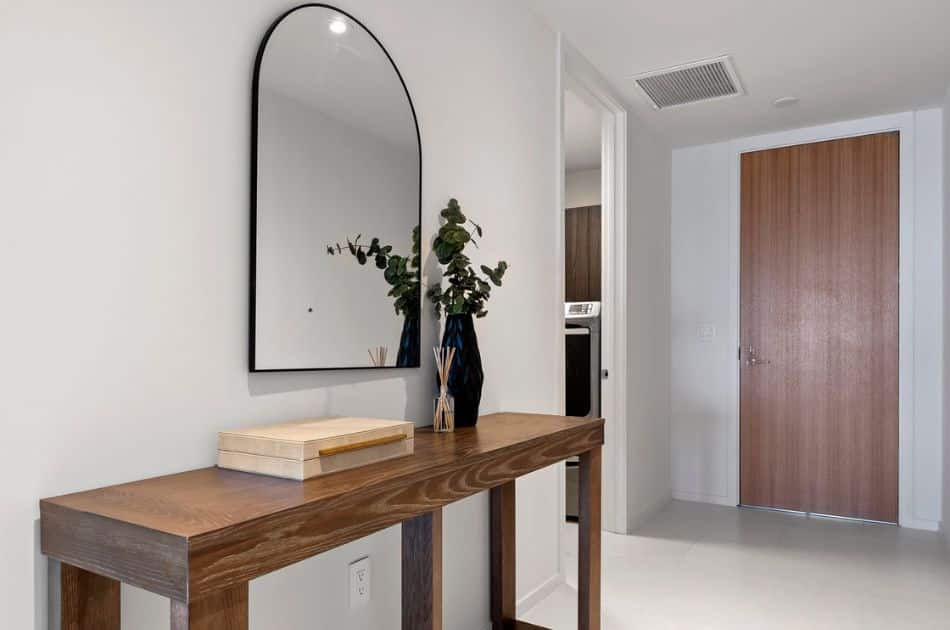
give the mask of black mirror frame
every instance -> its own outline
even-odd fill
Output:
[[[298,372],[388,369],[418,369],[422,364],[398,367],[392,366],[289,368],[261,369],[257,367],[255,354],[257,286],[256,276],[257,266],[257,225],[259,114],[260,71],[267,45],[274,31],[284,19],[303,8],[325,8],[343,15],[367,32],[384,53],[400,81],[407,99],[415,127],[419,158],[418,171],[418,213],[417,222],[422,243],[422,152],[421,137],[416,110],[406,83],[398,67],[387,49],[371,30],[353,15],[335,6],[322,3],[310,3],[297,6],[281,14],[267,29],[258,49],[254,65],[252,85],[250,184],[249,311],[249,331],[248,364],[250,373],[275,372]],[[422,306],[421,272],[420,268],[419,317],[423,317]],[[418,342],[421,347],[421,327]]]

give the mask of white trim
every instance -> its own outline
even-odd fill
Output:
[[[554,334],[559,335],[565,330],[565,322],[563,302],[565,294],[565,279],[563,271],[563,262],[565,258],[565,223],[564,212],[566,193],[565,182],[566,178],[564,140],[564,89],[565,85],[564,56],[562,52],[562,37],[558,33],[556,47],[556,118],[555,141],[557,158],[555,164],[556,197],[555,218],[555,267],[554,278],[556,286],[555,297],[560,301],[551,308],[557,308],[558,318],[558,327]],[[558,556],[557,560],[558,572],[562,579],[567,575],[567,567],[563,566],[562,536],[561,531],[566,519],[566,468],[564,463],[557,465],[557,500],[556,513],[558,536],[557,550]],[[565,344],[558,342],[556,355],[557,389],[556,396],[559,413],[563,415],[565,411],[565,395],[566,351]]]
[[[899,311],[899,525],[928,530],[936,526],[933,522],[914,518],[913,504],[914,396],[914,273],[915,153],[914,147],[915,117],[913,111],[897,114],[867,118],[734,140],[730,144],[730,346],[737,349],[740,343],[739,312],[741,298],[739,288],[740,155],[747,152],[891,131],[900,131]],[[730,389],[730,436],[728,447],[730,503],[739,504],[739,364],[737,360],[732,374],[733,385]]]
[[[899,524],[900,526],[906,528],[940,533],[940,522],[931,520],[911,518],[912,519],[902,520]]]
[[[608,370],[609,378],[603,382],[602,399],[602,414],[606,419],[603,473],[604,487],[604,529],[619,533],[628,533],[626,443],[627,331],[626,310],[627,286],[627,110],[598,71],[588,62],[559,33],[558,38],[558,150],[559,160],[557,176],[558,203],[557,210],[558,223],[557,264],[554,272],[558,278],[559,297],[563,299],[564,205],[563,91],[568,85],[602,112],[602,261],[602,368]],[[564,374],[563,348],[559,354],[559,374]],[[560,487],[563,492],[563,465]]]
[[[520,599],[516,604],[516,612],[519,617],[523,615],[550,595],[559,587],[565,583],[564,577],[559,573],[550,577],[539,586]]]

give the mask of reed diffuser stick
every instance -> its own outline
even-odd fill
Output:
[[[435,405],[433,428],[437,432],[446,432],[454,430],[454,408],[450,402],[447,387],[450,369],[455,356],[456,348],[433,348],[436,363],[437,373],[440,389],[440,393]]]
[[[378,346],[374,349],[368,349],[367,351],[371,359],[371,362],[374,367],[385,367],[388,351],[386,347],[382,346]]]

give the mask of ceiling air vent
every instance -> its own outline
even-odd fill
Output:
[[[736,72],[729,56],[699,61],[639,75],[633,78],[655,108],[659,110],[690,103],[740,95],[744,93]]]

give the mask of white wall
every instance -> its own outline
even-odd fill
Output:
[[[336,413],[410,417],[425,425],[433,396],[431,362],[416,372],[248,374],[246,366],[250,81],[259,38],[287,2],[92,1],[6,4],[0,11],[0,70],[6,86],[0,104],[0,212],[0,286],[5,287],[0,314],[0,425],[7,448],[0,464],[3,485],[0,512],[0,603],[4,628],[45,628],[46,563],[38,553],[37,502],[41,497],[212,464],[216,431],[229,426]],[[557,291],[549,271],[555,264],[555,228],[548,216],[555,203],[555,35],[519,7],[507,2],[349,0],[342,3],[377,33],[401,68],[419,113],[424,156],[423,225],[428,243],[444,200],[455,195],[487,231],[478,257],[509,260],[510,272],[478,326],[486,374],[483,409],[557,410]],[[394,528],[251,584],[252,629],[386,628],[398,617],[398,529]],[[445,520],[445,619],[451,630],[476,630],[488,624],[488,514],[485,494],[448,508]],[[524,594],[557,572],[557,474],[547,469],[519,483],[519,593]],[[367,552],[374,557],[374,605],[358,613],[346,611],[345,563]],[[126,629],[168,628],[168,603],[161,599],[128,588],[122,591]],[[422,344],[435,343],[435,325],[428,321]]]
[[[627,495],[628,530],[634,530],[671,499],[670,462],[670,310],[671,148],[631,115],[628,119],[629,201],[628,228],[628,293],[627,298],[628,356]]]
[[[737,147],[750,139],[677,149],[673,153],[672,303],[672,472],[674,497],[735,505],[734,488],[735,463],[734,432],[736,376],[735,313],[732,290],[735,248],[732,219],[730,168]],[[912,322],[914,343],[912,357],[913,390],[910,401],[914,422],[903,438],[910,453],[909,468],[901,474],[911,481],[903,521],[906,525],[930,529],[939,521],[941,483],[942,349],[942,297],[941,150],[941,111],[927,110],[904,115],[912,128],[914,179],[912,200],[914,204]],[[830,134],[862,125],[859,120],[828,127]]]
[[[942,514],[942,531],[946,542],[950,546],[950,492],[950,392],[950,340],[950,318],[946,317],[946,313],[950,313],[950,88],[948,88],[943,109],[943,164],[944,168],[943,181],[943,236],[944,240],[943,259],[943,305],[944,309],[943,350],[943,472]]]
[[[565,208],[572,208],[592,206],[601,204],[601,169],[591,169],[567,172],[565,176]]]

